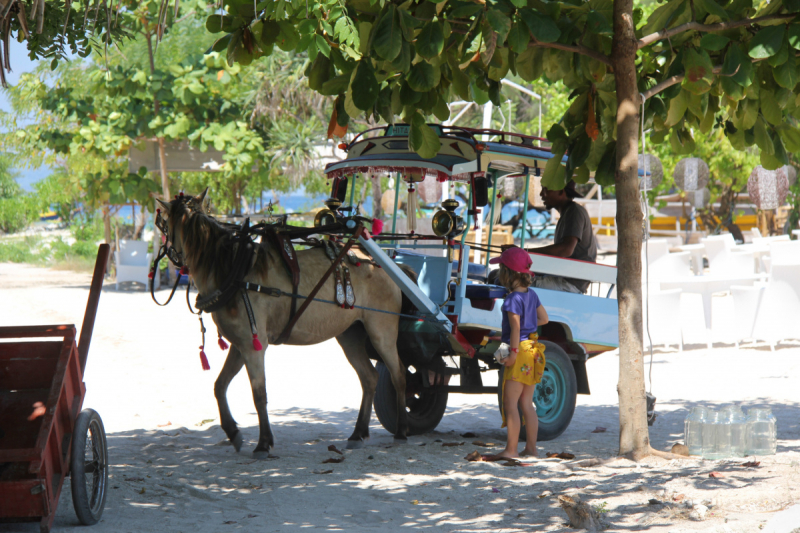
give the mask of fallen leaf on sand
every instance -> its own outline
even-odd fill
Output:
[[[133,477],[129,478],[122,478],[126,481],[133,482],[143,482],[144,480],[144,478],[138,477]]]
[[[474,438],[478,437],[478,435],[472,432],[467,432],[461,435],[464,438]]]
[[[606,432],[606,428],[604,427],[598,426],[590,433],[602,433]]]
[[[709,477],[714,478],[719,478],[726,477],[722,473],[715,471],[709,473]]]
[[[470,453],[466,456],[465,457],[466,460],[472,462],[479,462],[483,460],[482,455],[477,450]]]
[[[312,473],[316,474],[320,474],[320,475],[324,474],[328,474],[333,473],[333,470],[329,470],[331,469],[327,470],[312,470]]]
[[[484,447],[494,447],[495,445],[495,443],[486,443],[482,441],[476,440],[471,443],[474,445]]]
[[[502,466],[511,467],[515,467],[526,466],[527,464],[528,463],[523,463],[517,460],[511,459],[504,461],[503,463],[502,461]]]
[[[145,494],[146,490],[143,486],[142,488],[139,492],[139,494]]]
[[[411,501],[412,505],[418,505],[419,503],[419,501],[417,500],[413,500]]]
[[[198,426],[202,426],[209,423],[214,422],[214,419],[205,419],[195,425]]]
[[[751,461],[743,463],[740,465],[747,468],[755,468],[759,467],[760,463],[759,461]]]
[[[464,442],[450,442],[446,443],[443,443],[442,446],[445,447],[451,447],[463,445],[466,443]]]
[[[571,460],[575,458],[574,454],[573,454],[566,452],[557,453],[553,452],[551,452],[546,454],[547,458],[557,458],[565,460]]]
[[[676,494],[672,496],[672,500],[676,502],[680,502],[684,500],[685,499],[685,495],[681,493],[682,494]]]
[[[332,444],[327,447],[328,451],[334,452],[340,455],[343,455],[343,451],[342,453],[335,445]]]
[[[336,464],[339,463],[343,462],[345,458],[343,456],[339,457],[335,457],[329,458],[323,461],[323,464],[330,463]]]
[[[498,488],[494,487],[492,487],[492,492],[494,493],[498,493],[501,491]]]
[[[247,518],[254,518],[259,516],[255,514],[254,514],[249,514],[248,513]]]
[[[227,520],[229,521],[224,521],[223,524],[235,524],[238,522],[234,520]]]
[[[649,499],[648,504],[649,505],[653,506],[654,505],[662,505],[660,504],[664,503],[657,499]]]
[[[173,422],[169,421],[164,424],[158,424],[157,427],[164,427],[171,426]]]

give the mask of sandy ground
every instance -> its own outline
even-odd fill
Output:
[[[655,448],[668,449],[682,438],[684,417],[691,405],[770,405],[779,420],[779,454],[760,458],[760,468],[746,469],[740,461],[667,460],[651,458],[638,464],[623,460],[592,468],[575,468],[557,459],[533,461],[529,466],[511,467],[463,460],[471,450],[498,450],[504,438],[494,396],[451,395],[444,419],[436,431],[398,447],[373,416],[372,438],[363,450],[344,451],[343,463],[325,464],[332,443],[342,450],[355,422],[361,392],[356,377],[335,341],[308,348],[272,347],[267,351],[267,385],[271,421],[277,442],[273,460],[257,461],[250,456],[259,430],[245,373],[239,374],[228,391],[232,410],[246,437],[242,454],[233,451],[219,425],[212,385],[225,357],[210,330],[206,347],[213,371],[203,372],[198,359],[199,323],[187,310],[182,296],[165,308],[157,307],[142,290],[115,290],[112,282],[102,293],[85,379],[88,390],[84,406],[98,410],[106,426],[110,459],[110,485],[103,520],[89,530],[80,527],[73,511],[68,481],[63,490],[55,525],[58,531],[105,532],[173,531],[197,533],[240,530],[293,531],[301,528],[349,531],[427,529],[446,531],[571,531],[555,497],[573,493],[604,509],[611,531],[692,532],[754,532],[767,525],[775,512],[791,507],[800,495],[800,431],[797,420],[800,392],[796,384],[800,343],[779,345],[775,352],[760,344],[736,350],[729,339],[733,308],[729,297],[714,297],[715,349],[706,350],[700,297],[685,296],[682,318],[687,345],[684,352],[657,349],[652,366],[652,391],[658,398],[658,418],[649,435]],[[88,292],[89,275],[0,263],[0,325],[81,323]],[[540,443],[540,453],[568,451],[581,458],[614,456],[618,444],[617,355],[610,352],[587,363],[592,395],[580,396],[572,424],[558,440]],[[710,506],[705,522],[690,521],[686,500]],[[0,533],[38,531],[34,524],[0,524]],[[477,440],[497,445],[486,449],[472,443]],[[591,433],[598,425],[608,429],[603,433]],[[486,383],[495,383],[495,375],[485,375]],[[708,477],[715,470],[724,477]]]

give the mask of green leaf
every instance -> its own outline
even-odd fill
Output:
[[[527,0],[510,0],[511,2],[516,8],[521,9],[526,7],[527,5]]]
[[[511,28],[511,20],[502,12],[496,9],[491,9],[486,13],[486,17],[489,23],[498,35],[497,41],[497,45],[500,46],[504,43],[506,38],[508,35]]]
[[[775,148],[771,138],[768,133],[766,125],[760,117],[756,121],[754,127],[755,143],[762,151],[770,155],[775,155]]]
[[[543,56],[544,52],[542,48],[536,47],[526,48],[516,59],[515,64],[518,75],[524,80],[531,83],[541,77],[543,70]]]
[[[700,45],[708,51],[717,51],[721,50],[730,42],[729,38],[722,35],[717,34],[713,33],[707,33],[701,38]]]
[[[707,52],[702,49],[694,49],[690,48],[685,51],[683,58],[683,63],[685,70],[685,77],[682,84],[685,89],[696,94],[701,94],[706,92],[710,89],[713,78],[712,75],[713,65]]]
[[[683,117],[688,107],[688,94],[682,90],[676,97],[670,100],[667,116],[665,124],[670,127],[676,125]]]
[[[691,155],[695,150],[696,144],[690,132],[684,129],[673,129],[670,135],[669,141],[673,151],[680,155]]]
[[[412,42],[414,39],[414,31],[419,25],[419,21],[415,18],[405,9],[398,10],[399,20],[405,41]]]
[[[432,21],[425,24],[417,37],[415,47],[418,54],[427,59],[431,59],[440,55],[443,49],[444,39],[442,27],[441,23],[437,21]]]
[[[408,84],[414,91],[421,92],[426,92],[432,89],[438,84],[440,75],[439,70],[428,63],[422,61],[412,66],[406,78]]]
[[[376,53],[384,59],[390,61],[396,58],[401,51],[402,41],[402,31],[396,17],[396,8],[394,4],[390,4],[389,8],[377,24],[373,27],[373,47]]]
[[[595,182],[601,186],[613,186],[615,182],[616,156],[616,142],[610,142],[606,148],[601,158],[595,173]]]
[[[401,72],[406,72],[410,67],[413,53],[410,42],[403,40],[400,52],[391,63],[393,68]]]
[[[750,42],[749,49],[749,56],[755,59],[762,59],[770,57],[778,53],[782,44],[786,27],[785,25],[781,25],[764,27],[759,30]]]
[[[791,46],[796,49],[800,51],[800,24],[794,24],[789,25],[788,30],[788,41]]]
[[[450,110],[446,100],[440,96],[437,101],[433,108],[433,113],[439,120],[443,122],[447,121],[450,117]]]
[[[685,0],[670,0],[653,11],[644,27],[641,30],[643,35],[647,35],[656,32],[660,31],[668,27],[674,16],[682,11],[685,6]]]
[[[537,40],[546,43],[555,42],[561,36],[561,31],[552,19],[531,9],[522,9],[520,14],[525,23],[528,27],[530,31]]]
[[[592,142],[583,129],[581,132],[571,145],[568,151],[568,159],[566,164],[565,173],[566,179],[571,179],[575,169],[582,166],[585,162],[589,155],[591,150]]]
[[[550,190],[562,190],[566,184],[566,179],[565,168],[562,164],[562,159],[565,152],[554,152],[552,153],[553,157],[547,161],[542,177],[541,182],[542,187],[545,187]]]
[[[713,0],[694,0],[698,7],[704,8],[714,20],[713,21],[705,20],[706,25],[713,22],[727,21],[730,18],[727,12],[718,4]]]
[[[315,41],[317,48],[325,57],[330,57],[331,49],[330,45],[325,38],[321,35],[317,34],[315,37]]]
[[[495,53],[492,61],[488,70],[488,78],[495,81],[500,81],[505,78],[509,70],[509,63],[508,59],[509,55],[509,48],[499,48]],[[500,65],[494,67],[494,63],[498,62],[499,59]]]
[[[789,57],[789,52],[790,48],[788,43],[788,39],[784,39],[783,43],[777,53],[768,59],[768,64],[773,67],[777,67],[785,63]],[[792,53],[792,58],[794,58],[794,53]]]
[[[423,158],[428,159],[435,157],[438,153],[441,146],[440,139],[436,133],[425,121],[422,115],[418,112],[414,112],[411,121],[411,126],[408,139],[410,147],[419,155]]]
[[[371,64],[370,60],[365,58],[360,61],[357,66],[351,83],[352,97],[353,102],[358,109],[365,111],[370,110],[377,100],[380,88],[375,76],[375,72]]]
[[[344,93],[349,86],[351,77],[350,73],[344,74],[331,79],[323,83],[319,92],[325,96],[335,96]]]
[[[782,124],[783,120],[782,112],[776,100],[774,93],[771,91],[762,88],[760,92],[760,98],[761,110],[764,117],[770,124],[777,125]]]
[[[753,67],[750,61],[739,46],[735,44],[727,50],[723,65],[721,76],[727,76],[742,87],[748,87],[752,82],[750,77]]]
[[[520,23],[515,23],[511,28],[508,37],[508,43],[512,51],[518,54],[522,54],[527,50],[530,39],[530,33],[525,25]]]
[[[223,31],[230,32],[233,28],[234,17],[223,15],[214,14],[209,16],[206,22],[206,29],[211,33],[218,33]]]
[[[586,26],[590,32],[597,34],[602,34],[607,35],[613,32],[611,26],[605,16],[600,11],[591,10],[587,15],[586,22]]]
[[[800,130],[792,127],[782,127],[778,132],[786,147],[792,152],[800,152]]]
[[[293,24],[285,21],[278,22],[280,30],[276,43],[281,50],[289,52],[294,50],[299,42],[300,36]]]
[[[328,81],[333,73],[332,65],[329,59],[323,55],[318,55],[317,57],[311,65],[307,73],[309,87],[314,90],[319,91],[321,90],[324,83]]]

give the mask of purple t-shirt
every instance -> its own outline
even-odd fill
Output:
[[[537,309],[541,305],[538,296],[532,288],[528,288],[527,292],[520,292],[512,291],[506,297],[502,307],[503,314],[502,325],[502,333],[501,338],[502,342],[510,344],[510,337],[511,331],[507,313],[510,312],[520,316],[520,341],[528,340],[529,335],[537,332]]]

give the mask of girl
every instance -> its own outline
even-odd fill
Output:
[[[500,264],[498,281],[510,291],[503,304],[502,341],[508,345],[508,357],[500,361],[505,365],[504,371],[502,397],[503,428],[507,426],[508,436],[506,449],[492,457],[498,459],[525,456],[538,456],[536,445],[538,426],[538,417],[532,400],[535,386],[541,379],[545,364],[544,345],[538,342],[537,327],[548,323],[549,318],[536,293],[530,288],[534,274],[529,270],[532,262],[528,253],[515,246],[507,249],[497,258],[492,259],[489,263]],[[518,443],[520,431],[519,409],[523,413],[526,430],[526,447],[518,454]]]

